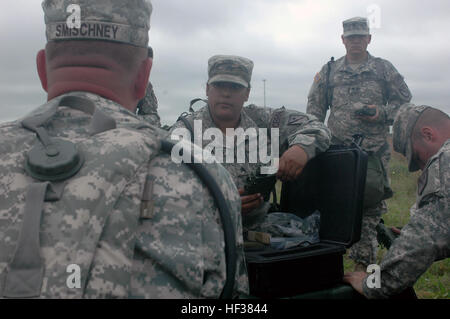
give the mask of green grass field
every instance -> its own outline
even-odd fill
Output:
[[[408,172],[405,158],[397,153],[393,152],[390,164],[390,168],[391,186],[395,193],[393,197],[387,201],[388,205],[388,213],[383,216],[386,225],[395,226],[403,226],[409,221],[409,209],[414,204],[416,196],[416,188],[417,182],[420,172],[412,174]],[[418,298],[433,299],[450,299],[450,258],[435,263],[419,278],[414,287]],[[345,271],[352,271],[354,266],[353,262],[345,256],[344,261],[344,267]],[[387,249],[383,248],[378,251],[378,264],[381,260]]]
[[[420,171],[412,174],[408,172],[406,159],[401,155],[392,151],[392,157],[390,163],[390,169],[391,187],[394,192],[394,196],[387,201],[388,205],[388,213],[382,216],[387,226],[402,226],[408,223],[410,217],[409,212],[410,207],[414,204],[416,197],[416,190],[417,180],[420,175]],[[435,263],[419,278],[414,287],[418,298],[425,299],[450,299],[450,258]],[[354,271],[354,262],[345,255],[344,258],[344,272]],[[377,264],[379,264],[387,249],[379,247]],[[277,189],[278,198],[280,198],[281,183],[277,182]]]

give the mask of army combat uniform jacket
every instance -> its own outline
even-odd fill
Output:
[[[316,75],[308,96],[307,113],[315,115],[320,121],[324,122],[328,109],[330,109],[330,115],[327,122],[333,136],[333,143],[351,143],[353,134],[364,134],[363,148],[367,151],[378,152],[386,143],[386,139],[389,132],[389,126],[392,125],[399,107],[411,100],[411,94],[403,78],[389,61],[368,55],[368,60],[362,64],[355,70],[347,64],[345,56],[330,64],[329,80],[327,91],[328,64],[324,65],[320,72]],[[366,105],[376,105],[380,110],[379,120],[375,123],[359,120],[354,113]]]
[[[33,111],[35,116],[57,107],[53,117],[43,124],[48,134],[76,144],[85,161],[78,173],[62,182],[48,184],[44,190],[42,208],[36,211],[42,216],[38,219],[25,214],[29,185],[39,184],[24,169],[27,153],[38,141],[35,133],[22,127],[21,121],[0,124],[0,297],[66,298],[190,298],[219,297],[225,282],[226,272],[223,233],[218,210],[208,189],[186,165],[174,163],[169,156],[160,151],[161,131],[147,124],[118,104],[94,94],[82,92],[73,92],[54,99]],[[212,164],[206,167],[216,179],[230,206],[238,251],[235,293],[247,293],[248,286],[243,258],[239,195],[229,174],[220,166]],[[74,99],[92,105],[109,120],[109,127],[93,132],[94,122],[91,115],[70,107]],[[33,292],[20,283],[38,283]],[[33,276],[32,280],[20,280],[22,275]],[[30,202],[28,206],[38,206],[38,202]],[[26,235],[30,232],[37,235],[32,238]],[[79,267],[78,280],[74,271]]]
[[[153,89],[152,83],[149,83],[146,90],[146,94],[142,100],[138,104],[138,115],[147,122],[154,126],[161,127],[160,117],[158,113],[158,101]]]
[[[313,116],[296,111],[285,109],[284,107],[277,109],[261,107],[254,105],[249,105],[242,108],[240,123],[236,129],[242,128],[245,131],[250,128],[254,128],[260,138],[260,133],[259,128],[268,130],[268,135],[267,150],[271,150],[271,143],[275,143],[270,138],[271,129],[279,129],[279,139],[278,144],[280,157],[287,148],[296,145],[301,146],[307,154],[309,160],[318,154],[327,150],[329,146],[330,136],[329,130]],[[259,157],[254,162],[249,159],[249,149],[250,139],[246,137],[245,142],[245,162],[239,162],[236,157],[238,153],[237,149],[239,148],[238,142],[234,143],[233,148],[235,157],[232,163],[227,163],[224,159],[222,165],[230,172],[238,189],[244,188],[248,177],[257,174],[260,168],[269,166],[270,163],[262,164]],[[201,120],[202,132],[205,132],[209,128],[217,128],[213,121],[209,111],[209,107],[206,106],[190,115],[186,118],[193,127],[194,121]],[[243,218],[244,227],[252,228],[263,221],[270,207],[269,202],[264,202],[259,208],[247,214]],[[214,141],[205,138],[200,141],[202,149],[211,143],[223,150],[223,154],[226,154],[227,150],[225,139]],[[178,121],[172,128],[172,132],[177,128],[186,127],[182,121]]]
[[[411,209],[411,218],[407,225],[401,230],[401,234],[394,242],[381,262],[381,288],[370,289],[364,280],[363,287],[364,295],[370,298],[386,298],[392,295],[400,293],[408,287],[412,287],[421,275],[436,261],[450,257],[450,138],[442,147],[428,162],[418,182],[417,199],[415,204]]]

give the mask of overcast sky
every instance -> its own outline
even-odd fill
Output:
[[[159,111],[163,124],[172,124],[181,112],[186,111],[190,100],[197,97],[205,97],[205,84],[207,80],[207,59],[216,54],[232,54],[248,57],[255,62],[249,103],[264,105],[264,89],[263,79],[266,79],[266,105],[273,107],[283,106],[301,111],[306,111],[307,95],[315,75],[331,56],[337,58],[346,54],[340,38],[342,31],[342,20],[356,16],[365,16],[373,19],[376,28],[372,28],[372,42],[368,49],[371,54],[391,61],[404,77],[413,95],[412,103],[432,105],[450,113],[450,65],[449,60],[450,0],[415,1],[407,0],[370,1],[358,0],[313,0],[153,0],[153,11],[150,34],[150,44],[154,49],[155,55],[151,78],[159,103]],[[0,37],[2,45],[0,52],[0,122],[17,119],[46,101],[46,95],[40,85],[35,66],[36,53],[45,45],[44,21],[40,0],[15,0],[3,5],[0,11]]]

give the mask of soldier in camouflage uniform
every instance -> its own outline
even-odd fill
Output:
[[[166,133],[140,119],[135,113],[137,103],[145,94],[151,66],[147,53],[149,23],[152,6],[149,0],[122,1],[118,0],[45,0],[42,4],[44,10],[48,42],[45,50],[40,51],[37,59],[38,71],[43,87],[48,93],[48,101],[21,120],[0,125],[0,297],[71,298],[216,298],[221,295],[227,275],[223,227],[217,205],[209,190],[192,170],[183,164],[177,164],[160,149]],[[248,293],[248,285],[244,259],[239,194],[228,172],[218,164],[204,165],[227,199],[232,229],[236,236],[236,276],[231,278],[235,294]],[[79,28],[68,28],[67,21],[76,4],[82,17]]]
[[[405,104],[400,110],[394,124],[394,132],[393,141],[395,150],[407,157],[409,171],[416,171],[421,168],[422,173],[418,180],[417,199],[411,210],[411,218],[407,225],[402,228],[400,236],[395,240],[381,262],[381,287],[377,289],[367,287],[367,273],[363,272],[348,273],[343,279],[368,298],[385,298],[400,293],[408,287],[412,287],[417,280],[434,262],[450,257],[450,119],[448,115],[436,109],[426,106],[415,106],[411,104]]]
[[[154,92],[152,83],[149,81],[146,91],[145,97],[138,102],[137,109],[137,113],[143,119],[149,123],[158,127],[161,127],[160,117],[158,113],[158,101]],[[154,61],[154,53],[153,48],[149,47],[148,50],[148,56]]]
[[[147,122],[154,126],[161,127],[160,117],[158,113],[158,102],[151,83],[149,82],[146,90],[146,94],[144,98],[139,102],[137,107],[138,111],[138,115]]]
[[[368,53],[366,49],[371,40],[367,20],[363,18],[352,18],[343,22],[344,33],[342,39],[347,51],[345,56],[335,61],[328,62],[315,77],[308,96],[307,113],[314,115],[324,123],[328,108],[330,112],[328,124],[332,134],[332,144],[349,144],[355,134],[362,134],[364,138],[362,145],[364,150],[380,159],[384,167],[385,184],[389,185],[387,169],[390,157],[390,151],[387,139],[389,128],[393,123],[398,108],[403,104],[411,100],[411,94],[401,75],[389,61],[375,57]],[[377,245],[375,228],[379,221],[382,214],[387,212],[386,202],[382,201],[364,209],[361,240],[350,249],[349,255],[356,263],[357,269],[365,269],[367,265],[375,263]],[[375,115],[356,115],[356,111],[364,109],[364,107],[374,110]]]
[[[262,128],[270,130],[279,129],[278,151],[281,155],[277,177],[282,180],[292,180],[298,176],[307,162],[319,153],[325,151],[329,146],[330,134],[328,129],[313,116],[296,111],[286,109],[283,107],[278,109],[259,107],[255,105],[242,106],[248,99],[250,92],[250,84],[253,67],[253,61],[243,57],[223,55],[217,55],[210,58],[208,62],[208,79],[206,91],[208,98],[208,104],[186,118],[190,126],[195,130],[195,121],[200,120],[202,132],[212,127],[220,130],[222,137],[226,135],[226,130],[230,128],[246,130]],[[261,194],[244,194],[244,188],[248,177],[256,175],[263,165],[259,158],[253,162],[249,158],[249,147],[252,137],[246,136],[241,141],[234,143],[233,150],[234,158],[229,162],[224,160],[223,165],[231,174],[241,195],[243,220],[244,228],[253,229],[261,224],[265,219],[270,207],[270,203],[263,200]],[[211,141],[217,149],[222,149],[221,154],[226,154],[229,147],[222,138]],[[245,143],[245,161],[239,161],[237,158],[239,143]],[[172,128],[172,133],[178,128],[186,128],[186,124],[179,120]],[[205,138],[196,142],[203,148],[210,144],[211,140]],[[272,142],[269,137],[267,147],[270,151]],[[259,130],[256,130],[259,138],[261,137]]]

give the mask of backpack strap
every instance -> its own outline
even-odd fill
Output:
[[[44,269],[44,265],[40,253],[40,243],[39,236],[43,206],[45,201],[56,201],[60,199],[64,188],[64,183],[52,184],[48,182],[30,184],[27,189],[23,220],[18,242],[12,259],[8,264],[4,287],[2,295],[7,298],[31,298],[40,296],[43,279]]]
[[[194,131],[192,126],[188,119],[188,117],[189,115],[194,113],[196,111],[193,109],[193,105],[198,102],[201,101],[202,101],[207,104],[208,102],[207,100],[200,98],[196,98],[190,101],[189,110],[189,114],[188,112],[184,112],[178,117],[177,121],[182,121],[190,133],[191,135],[191,141],[194,145]]]
[[[46,193],[49,182],[43,183],[33,183],[28,186],[22,226],[19,237],[19,240],[12,259],[8,265],[3,293],[3,297],[10,298],[31,298],[40,296],[43,279],[44,267],[42,259],[40,255],[40,247],[39,234],[42,211]]]
[[[32,115],[24,119],[21,123],[24,128],[34,132],[40,142],[31,149],[28,153],[25,169],[29,175],[38,180],[45,181],[57,181],[67,179],[74,175],[80,170],[84,163],[84,159],[83,155],[72,142],[56,138],[50,138],[47,131],[44,126],[48,122],[54,117],[59,107],[64,106],[72,108],[83,112],[92,115],[89,132],[92,136],[117,127],[114,119],[96,107],[92,101],[82,98],[74,96],[67,96],[58,101],[55,101],[47,111],[41,114],[36,115]]]
[[[194,131],[192,126],[188,119],[189,113],[185,112],[183,112],[179,117],[177,120],[178,121],[182,121],[183,123],[186,127],[190,133],[191,139],[192,144],[196,144],[194,142]]]

